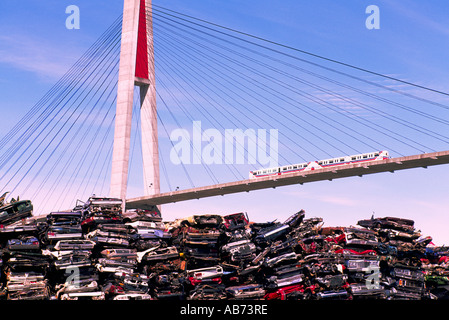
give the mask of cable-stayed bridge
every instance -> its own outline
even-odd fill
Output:
[[[429,166],[443,164],[447,164],[449,160],[449,151],[440,152],[395,158],[360,164],[349,164],[336,168],[324,168],[306,172],[296,172],[277,176],[263,177],[252,180],[251,179],[195,188],[163,193],[147,196],[127,199],[127,208],[151,208],[151,206],[188,200],[237,193],[269,188],[275,188],[281,186],[308,183],[318,181],[327,180],[331,181],[335,179],[357,176],[361,177],[368,174],[387,172],[395,173],[394,171],[420,167],[425,168]]]
[[[383,172],[447,163],[447,151],[449,142],[447,93],[339,61],[297,48],[249,34],[162,7],[147,1],[125,1],[125,11],[67,72],[0,141],[0,183],[2,191],[32,199],[42,199],[42,208],[52,204],[55,210],[71,208],[77,199],[86,199],[91,193],[127,197],[129,206],[159,204],[209,196]],[[252,136],[229,142],[235,149],[232,155],[226,153],[223,146],[229,141],[225,133],[230,129],[244,131],[250,129],[268,133],[272,128],[278,131],[277,159],[280,165],[316,160],[387,149],[393,158],[362,166],[353,164],[336,169],[325,169],[270,178],[247,179],[249,171],[270,166],[257,155],[251,156],[250,140],[260,137]],[[183,140],[188,144],[189,156],[180,163],[173,163],[173,155],[180,156],[179,146]],[[203,134],[198,144],[191,125],[200,120]],[[132,185],[145,197],[130,196],[126,188]],[[121,164],[114,167],[114,154],[120,154]],[[117,106],[122,104],[126,106],[123,118]],[[172,137],[177,128],[186,136]],[[267,138],[256,145],[270,145]],[[120,133],[118,128],[126,128],[129,133]],[[118,116],[124,121],[117,127]],[[206,133],[215,133],[216,140]],[[119,139],[123,146],[117,147]]]

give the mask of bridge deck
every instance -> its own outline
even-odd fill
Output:
[[[310,182],[335,179],[384,172],[393,172],[399,170],[445,164],[449,164],[449,151],[438,152],[409,156],[393,158],[379,161],[343,165],[339,167],[325,168],[304,172],[297,172],[274,176],[270,176],[254,179],[250,179],[214,185],[169,192],[148,196],[129,199],[126,202],[126,208],[147,208],[150,206],[221,195],[229,194],[296,184],[301,184]]]

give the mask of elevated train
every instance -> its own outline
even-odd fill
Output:
[[[347,164],[382,160],[390,158],[388,151],[378,151],[374,152],[360,154],[328,159],[283,166],[270,168],[261,169],[249,172],[249,179],[254,179],[260,177],[279,175],[285,174],[293,172],[306,171],[329,167],[346,165]]]

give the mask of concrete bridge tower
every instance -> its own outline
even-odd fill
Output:
[[[124,0],[118,87],[112,165],[111,173],[110,196],[123,199],[124,203],[126,198],[129,163],[130,145],[134,89],[137,85],[140,89],[140,98],[141,128],[143,163],[144,193],[147,196],[160,193],[159,159],[158,146],[155,77],[152,16],[152,7],[151,0]]]

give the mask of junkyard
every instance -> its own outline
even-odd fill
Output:
[[[227,215],[200,214],[165,222],[158,211],[140,210],[122,211],[121,199],[92,197],[85,202],[78,202],[71,211],[50,213],[45,216],[34,217],[32,203],[28,200],[14,200],[1,206],[1,298],[5,300],[333,300],[435,300],[448,298],[449,282],[448,272],[449,253],[447,247],[434,245],[430,236],[422,235],[412,220],[399,217],[375,217],[359,220],[356,226],[326,226],[320,217],[309,217],[303,209],[294,213],[285,221],[252,222],[246,213],[231,213]]]

